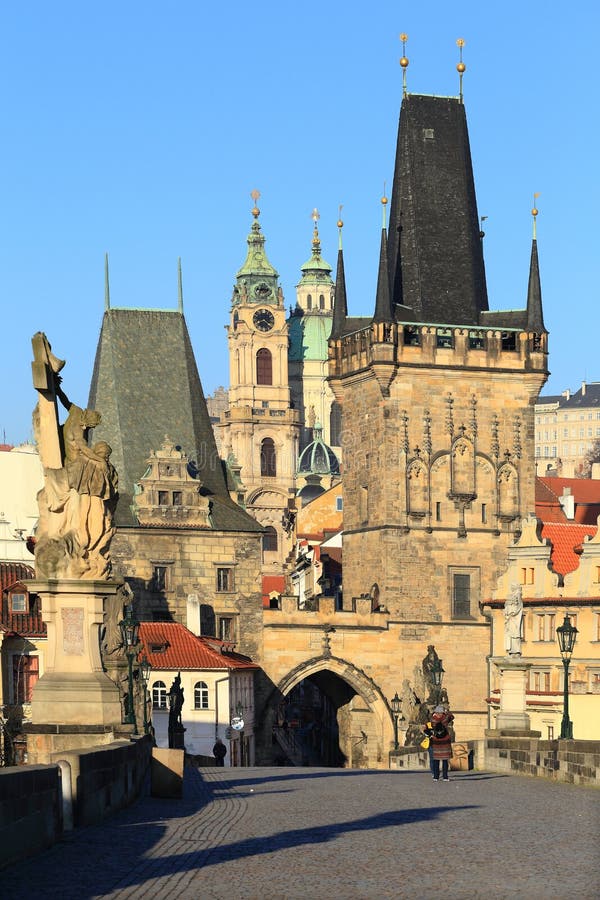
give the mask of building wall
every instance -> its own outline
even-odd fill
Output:
[[[574,394],[567,390],[559,397],[545,399],[541,397],[535,408],[535,450],[537,474],[544,475],[548,468],[556,468],[559,475],[563,477],[577,477],[582,471],[587,453],[595,442],[600,440],[600,385],[596,383],[583,384],[581,389]]]
[[[197,634],[205,633],[219,636],[220,619],[231,619],[233,628],[232,638],[239,652],[255,660],[262,656],[261,626],[261,535],[203,530],[155,528],[121,528],[114,538],[111,547],[114,575],[125,577],[134,591],[137,615],[146,620],[175,619]],[[218,569],[230,569],[233,573],[232,590],[218,590]],[[168,571],[165,589],[157,589],[153,577],[157,566],[165,567]],[[188,614],[188,599],[193,598],[198,614],[195,621],[190,621]]]

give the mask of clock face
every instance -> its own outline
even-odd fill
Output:
[[[255,286],[254,292],[257,297],[264,299],[268,298],[271,294],[271,288],[266,283],[262,282]]]
[[[259,330],[263,332],[269,331],[273,328],[275,320],[271,311],[267,309],[259,309],[254,313],[253,320],[255,327]]]

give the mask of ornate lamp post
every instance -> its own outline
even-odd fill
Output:
[[[565,613],[564,623],[556,629],[558,642],[563,661],[564,669],[564,690],[563,713],[561,725],[560,739],[573,739],[573,725],[569,717],[569,699],[568,670],[578,631],[576,627],[572,626],[568,614]]]
[[[442,665],[442,661],[438,656],[432,664],[431,669],[432,677],[435,690],[435,700],[436,704],[440,702],[441,696],[441,689],[443,677],[445,671]]]
[[[134,727],[134,734],[138,734],[134,705],[133,672],[133,660],[136,653],[136,648],[138,641],[139,623],[134,618],[132,605],[127,605],[124,619],[119,623],[128,663],[128,694],[126,707],[125,724],[132,724]]]
[[[147,708],[148,704],[147,688],[152,668],[153,667],[145,655],[139,663],[139,668],[142,680],[144,692],[143,700],[144,718],[144,733],[149,734],[149,725]]]
[[[398,750],[399,746],[398,735],[398,722],[401,715],[401,700],[396,692],[390,703],[394,724],[394,750]]]

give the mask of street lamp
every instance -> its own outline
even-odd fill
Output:
[[[133,674],[133,659],[136,653],[136,648],[138,641],[139,622],[134,619],[132,604],[126,607],[126,613],[124,618],[119,624],[121,631],[123,643],[128,661],[128,696],[126,713],[125,718],[125,724],[132,724],[134,727],[134,734],[138,734],[134,705]]]
[[[438,656],[433,662],[431,666],[431,671],[433,682],[435,689],[435,702],[438,703],[441,697],[441,687],[445,671],[443,668],[441,659]]]
[[[564,690],[563,713],[561,725],[560,739],[573,739],[573,725],[569,717],[569,701],[568,670],[578,631],[576,627],[572,626],[568,614],[565,613],[564,623],[556,629],[558,642],[563,661],[564,669]]]
[[[390,703],[394,722],[394,750],[398,750],[399,746],[398,735],[398,723],[401,713],[401,700],[396,692]]]
[[[147,688],[152,668],[153,667],[145,655],[139,662],[139,668],[143,684],[144,694],[143,700],[144,720],[144,733],[149,734],[149,725],[147,709],[148,703]]]

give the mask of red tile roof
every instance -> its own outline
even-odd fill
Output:
[[[180,623],[170,622],[140,622],[139,640],[142,645],[141,656],[146,655],[153,668],[159,670],[200,670],[205,669],[252,670],[260,668],[245,656],[227,650],[231,645],[212,637],[200,637],[195,635]],[[164,650],[157,649],[164,646]]]
[[[568,489],[574,500],[574,521],[580,524],[596,525],[600,510],[600,479],[581,478],[542,477],[536,480],[542,483],[547,497],[552,497],[555,504],[559,502],[559,498],[564,495],[565,489]],[[538,503],[538,489],[536,485],[536,507]]]
[[[592,536],[596,534],[597,528],[593,526],[568,523],[545,522],[541,531],[542,538],[548,538],[552,545],[551,559],[553,570],[558,573],[564,575],[578,568],[583,541],[586,536]]]
[[[30,566],[23,563],[15,562],[0,562],[0,592],[3,592],[17,582],[35,578],[34,569]]]

